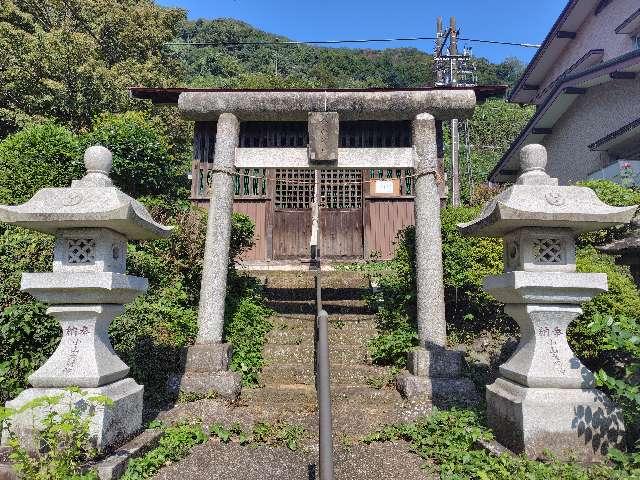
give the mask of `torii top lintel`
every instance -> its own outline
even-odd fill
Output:
[[[476,103],[476,97],[473,89],[408,89],[404,90],[321,90],[207,91],[186,91],[181,93],[178,100],[179,110],[184,118],[197,121],[216,121],[222,113],[233,113],[241,121],[306,121],[309,112],[337,112],[342,120],[348,121],[361,120],[379,120],[392,121],[413,120],[419,113],[429,113],[438,120],[463,119],[471,117]]]

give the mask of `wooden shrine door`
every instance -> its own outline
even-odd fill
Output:
[[[321,170],[320,251],[321,258],[346,259],[363,258],[362,170],[350,170],[327,169]],[[313,170],[297,169],[275,169],[273,225],[273,259],[296,259],[308,257],[311,232],[311,207],[315,191]]]

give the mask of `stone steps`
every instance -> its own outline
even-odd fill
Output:
[[[351,299],[347,300],[343,300],[323,301],[322,308],[331,316],[340,315],[372,315],[374,312],[368,307],[364,301]],[[289,300],[267,300],[266,305],[279,314],[292,314],[315,315],[316,309],[314,301],[310,300],[293,301]]]
[[[314,273],[308,272],[265,272],[260,274],[265,280],[265,287],[268,289],[279,289],[283,290],[300,289],[315,289]],[[368,289],[370,285],[368,276],[361,272],[355,272],[338,271],[334,272],[322,272],[322,281],[323,293],[332,289]]]
[[[261,388],[243,389],[241,400],[248,402],[272,402],[276,404],[293,403],[316,403],[316,393],[314,385],[304,384],[276,384],[274,385],[266,385]],[[331,392],[332,401],[337,404],[356,403],[361,402],[380,405],[401,401],[402,398],[396,389],[390,388],[375,389],[367,386],[332,385]]]
[[[264,349],[264,358],[267,364],[285,363],[295,361],[302,364],[313,364],[314,358],[314,353],[313,342],[304,342],[300,344],[267,344]],[[331,344],[329,354],[331,364],[355,365],[364,364],[370,364],[370,359],[367,350],[363,346],[350,344]]]
[[[260,378],[262,383],[266,384],[293,383],[299,383],[313,385],[315,381],[313,368],[313,364],[272,364],[263,366]],[[332,385],[366,385],[367,379],[374,377],[379,377],[381,373],[379,367],[364,365],[353,365],[331,364],[331,379]]]

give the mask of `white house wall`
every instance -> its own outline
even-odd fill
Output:
[[[640,79],[633,80],[615,80],[602,85],[589,88],[586,93],[580,96],[553,127],[553,133],[546,135],[542,143],[547,147],[549,159],[547,170],[550,175],[559,179],[561,184],[572,184],[577,181],[586,179],[593,172],[607,166],[614,159],[610,159],[606,152],[590,151],[588,145],[640,117]]]
[[[604,62],[629,52],[634,49],[634,43],[631,36],[626,34],[616,34],[615,29],[625,20],[640,7],[640,2],[636,0],[616,0],[597,15],[590,14],[576,33],[576,37],[568,43],[564,50],[547,74],[540,86],[542,90],[591,50],[596,49],[604,49],[604,56],[602,60]]]

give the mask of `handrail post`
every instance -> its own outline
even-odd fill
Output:
[[[334,476],[333,457],[332,428],[332,419],[330,389],[330,370],[328,336],[328,315],[325,310],[321,310],[317,317],[318,336],[317,355],[317,375],[316,379],[319,411],[319,448],[320,480],[333,480]]]
[[[319,412],[319,480],[334,480],[332,429],[332,419],[330,385],[330,369],[328,335],[328,314],[322,307],[322,292],[320,250],[320,223],[319,219],[321,198],[320,189],[320,171],[315,169],[315,196],[312,208],[312,233],[310,243],[310,268],[314,273],[315,291],[316,295],[315,300],[316,309],[314,330],[314,364],[315,382]]]

